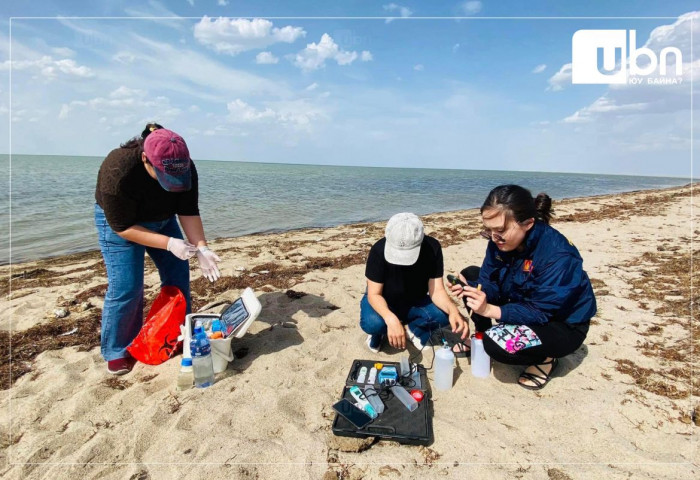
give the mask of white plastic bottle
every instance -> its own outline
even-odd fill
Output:
[[[454,354],[448,345],[444,345],[443,348],[438,349],[435,354],[435,386],[437,390],[448,390],[452,387],[453,381]]]
[[[178,375],[177,382],[177,390],[181,391],[186,390],[192,388],[193,384],[193,374],[192,359],[183,357],[181,361],[181,367]]]
[[[200,388],[208,387],[214,383],[214,379],[213,360],[211,354],[211,346],[204,330],[200,322],[198,320],[190,345],[194,378],[194,383],[195,387]]]
[[[487,378],[490,373],[490,358],[485,351],[483,343],[483,332],[476,332],[471,339],[471,367],[472,375],[479,378]]]

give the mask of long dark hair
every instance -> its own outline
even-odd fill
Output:
[[[534,218],[543,222],[549,224],[554,212],[552,209],[552,199],[545,193],[540,193],[534,198],[529,190],[517,185],[510,184],[496,187],[489,193],[480,210],[482,214],[487,209],[494,208],[502,211],[520,223],[525,221],[530,218]]]
[[[153,122],[147,124],[144,128],[140,136],[141,137],[133,137],[120,145],[121,148],[137,148],[141,151],[143,151],[143,145],[145,140],[150,133],[155,130],[164,128],[163,126],[157,123]]]

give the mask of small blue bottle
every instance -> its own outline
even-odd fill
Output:
[[[190,347],[191,352],[194,381],[195,387],[200,388],[208,387],[214,383],[214,378],[213,361],[211,353],[211,345],[203,328],[201,322],[198,321],[195,326],[194,334],[191,340]]]

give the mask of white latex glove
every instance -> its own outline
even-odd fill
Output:
[[[197,251],[197,247],[184,240],[172,237],[170,237],[167,246],[167,250],[169,251],[178,258],[182,260],[187,260],[193,256]]]
[[[220,272],[216,263],[221,261],[217,255],[206,246],[201,247],[198,247],[197,256],[202,274],[211,282],[213,282],[220,278]]]

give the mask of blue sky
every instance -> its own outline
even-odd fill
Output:
[[[0,125],[0,152],[102,156],[154,119],[185,136],[194,159],[352,165],[578,172],[691,176],[691,133],[690,120],[691,79],[699,63],[691,64],[691,28],[696,46],[700,40],[700,18],[696,1],[654,2],[456,1],[452,2],[382,1],[329,2],[293,1],[260,2],[225,0],[67,2],[41,0],[0,6],[0,113],[9,120]],[[680,85],[583,85],[571,83],[572,35],[579,29],[635,29],[638,47],[646,45],[657,53],[663,47],[676,47],[684,54]],[[650,19],[572,18],[543,20],[511,17],[669,17]]]

